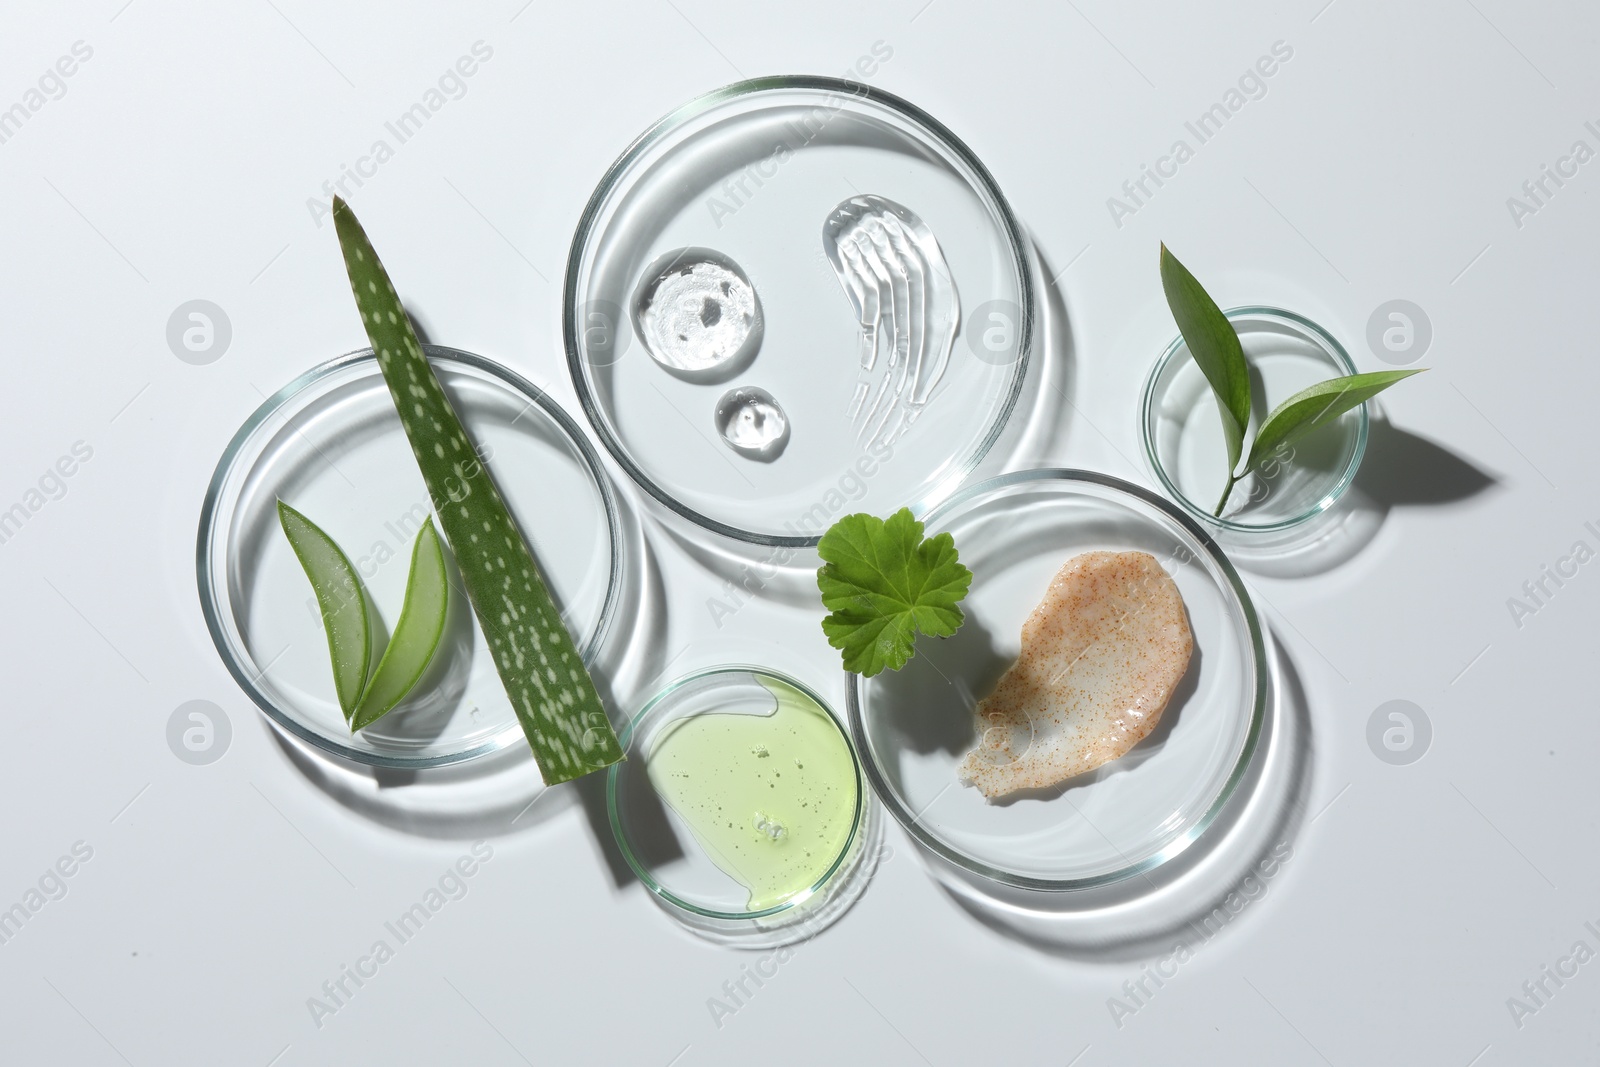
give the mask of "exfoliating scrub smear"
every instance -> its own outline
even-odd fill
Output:
[[[737,84],[687,104],[644,134],[604,177],[579,224],[567,270],[564,318],[569,365],[580,400],[599,437],[632,477],[665,508],[697,525],[751,544],[810,546],[846,510],[886,514],[902,506],[925,509],[951,493],[994,444],[1017,402],[1033,335],[1033,294],[1020,230],[989,174],[953,134],[911,105],[865,86],[822,78],[771,78]]]
[[[640,711],[623,735],[628,758],[608,771],[608,806],[616,838],[633,870],[665,906],[692,930],[710,938],[748,945],[775,944],[811,935],[842,913],[862,888],[871,870],[863,846],[868,830],[868,799],[859,764],[841,725],[815,693],[793,680],[757,667],[722,667],[700,672],[669,685]]]

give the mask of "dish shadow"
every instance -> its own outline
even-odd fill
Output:
[[[1073,399],[1075,384],[1075,344],[1071,320],[1060,289],[1050,280],[1056,276],[1038,241],[1029,234],[1027,260],[1035,307],[1033,342],[1019,399],[1000,435],[974,473],[965,480],[966,485],[1010,470],[1049,465],[1060,455],[1069,427],[1067,411],[1078,412]],[[971,345],[958,338],[958,349],[971,359]],[[963,319],[961,326],[963,334],[977,325]]]
[[[620,735],[638,707],[650,694],[641,690],[660,676],[667,666],[667,594],[664,579],[644,522],[631,497],[618,493],[623,530],[635,549],[628,554],[640,562],[638,577],[631,579],[617,616],[634,622],[624,641],[614,638],[608,645],[611,655],[601,655],[592,674],[598,691]],[[610,825],[605,773],[594,773],[572,782],[570,793],[582,811],[615,890],[638,880],[616,841]],[[646,801],[637,802],[634,816],[659,833],[651,837],[649,861],[664,863],[683,854],[658,799],[652,792],[656,811],[641,810]]]
[[[1283,865],[1293,861],[1293,843],[1301,830],[1312,780],[1313,740],[1308,706],[1298,672],[1280,642],[1269,632],[1270,681],[1267,712],[1257,753],[1229,804],[1205,834],[1182,854],[1150,872],[1101,889],[1059,893],[1022,890],[983,880],[921,849],[919,853],[939,887],[969,916],[998,934],[1047,955],[1080,961],[1122,962],[1146,959],[1183,941],[1193,949],[1207,941],[1245,910],[1229,902],[1255,899]]]
[[[1434,441],[1396,426],[1386,419],[1374,419],[1370,426],[1368,454],[1351,488],[1373,506],[1387,509],[1402,506],[1439,506],[1462,502],[1498,484],[1498,478]]]
[[[1500,483],[1498,477],[1430,439],[1393,425],[1388,419],[1377,414],[1370,423],[1367,452],[1349,490],[1326,513],[1305,523],[1305,529],[1276,538],[1222,531],[1216,537],[1237,565],[1253,573],[1282,578],[1303,577],[1326,573],[1350,561],[1372,542],[1394,508],[1447,506],[1467,500]]]

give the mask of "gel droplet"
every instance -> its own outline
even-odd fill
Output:
[[[693,377],[733,372],[752,357],[761,340],[762,315],[755,291],[742,269],[729,258],[705,248],[684,248],[659,257],[642,276],[634,300],[634,323],[651,357],[664,368]]]
[[[789,437],[788,418],[776,400],[766,390],[747,386],[729,390],[718,402],[715,412],[715,422],[718,433],[729,447],[745,457],[767,462],[777,458],[787,445]]]

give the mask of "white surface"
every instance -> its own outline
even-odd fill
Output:
[[[1518,229],[1505,200],[1593,131],[1597,13],[1580,5],[1350,0],[1143,9],[1113,3],[745,6],[678,0],[630,5],[402,4],[388,19],[294,0],[236,5],[111,0],[8,12],[0,39],[0,108],[81,39],[94,54],[0,149],[0,286],[9,330],[0,509],[17,502],[79,440],[94,454],[0,549],[9,739],[0,757],[0,905],[16,901],[79,840],[94,854],[0,951],[6,1062],[87,1064],[614,1063],[1151,1063],[1571,1063],[1593,1053],[1600,963],[1588,963],[1518,1028],[1506,1002],[1600,921],[1592,664],[1600,582],[1586,565],[1518,628],[1506,602],[1600,520],[1592,443],[1595,182],[1591,161]],[[470,848],[440,820],[376,818],[291,760],[218,663],[197,608],[192,548],[200,498],[219,450],[264,394],[320,359],[363,344],[329,225],[315,226],[305,203],[481,39],[494,54],[352,199],[434,340],[503,360],[572,404],[560,348],[558,286],[577,213],[608,162],[646,125],[690,96],[748,73],[843,73],[881,39],[894,53],[869,80],[932,111],[984,158],[1041,249],[1070,319],[1072,401],[1053,440],[1012,463],[1063,462],[1137,478],[1137,387],[1172,330],[1156,277],[1156,242],[1166,239],[1223,303],[1279,303],[1329,326],[1366,370],[1383,367],[1363,342],[1368,315],[1387,299],[1415,300],[1433,321],[1432,371],[1385,399],[1392,421],[1493,476],[1494,485],[1454,504],[1397,506],[1354,559],[1308,580],[1251,579],[1308,693],[1311,775],[1291,854],[1254,902],[1119,1029],[1106,1005],[1143,961],[1044,954],[982,926],[937,889],[896,827],[876,882],[843,922],[793,954],[744,1008],[715,1024],[706,1003],[752,959],[690,939],[633,886],[615,885],[590,822],[570,794],[487,831],[494,857],[320,1029],[305,1005]],[[680,668],[754,657],[841,692],[813,611],[761,601],[717,629],[704,605],[722,583],[652,529],[672,616],[651,652]],[[1294,57],[1120,229],[1105,203],[1281,39]],[[1393,698],[1415,700],[1433,720],[1432,750],[1410,767],[1381,763],[1365,742],[1368,715]],[[232,748],[208,767],[181,763],[164,740],[168,716],[189,699],[215,700],[232,720]],[[178,361],[163,336],[172,310],[196,297],[216,301],[232,319],[232,347],[207,367]],[[1442,478],[1411,449],[1424,488]]]

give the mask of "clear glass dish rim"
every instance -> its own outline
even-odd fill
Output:
[[[1363,459],[1369,436],[1370,416],[1367,403],[1359,404],[1356,444],[1340,480],[1318,501],[1299,515],[1272,523],[1254,524],[1214,516],[1188,499],[1177,487],[1159,460],[1151,429],[1151,415],[1155,402],[1155,388],[1162,374],[1184,346],[1184,340],[1180,332],[1158,358],[1146,380],[1140,407],[1140,435],[1147,462],[1162,485],[1180,506],[1209,525],[1234,532],[1257,534],[1287,531],[1308,521],[1325,511],[1340,499],[1353,482]],[[1269,316],[1283,319],[1308,332],[1331,353],[1349,376],[1359,372],[1344,347],[1322,326],[1306,317],[1286,309],[1265,305],[1243,305],[1225,310],[1223,315],[1230,319],[1252,316]]]
[[[222,492],[244,448],[258,429],[313,385],[348,367],[363,362],[376,362],[372,348],[366,347],[345,353],[305,371],[263,401],[235,432],[219,459],[206,490],[199,518],[196,557],[198,592],[204,619],[216,650],[238,685],[265,714],[289,733],[333,755],[365,765],[399,769],[418,769],[463,763],[509,747],[522,737],[521,728],[503,730],[499,735],[461,752],[427,757],[390,756],[354,748],[306,727],[263,692],[235,656],[222,623],[222,601],[212,581],[212,544]],[[428,360],[458,363],[492,376],[539,407],[575,447],[601,496],[610,540],[609,578],[598,619],[580,652],[586,664],[597,654],[611,628],[621,593],[622,561],[622,529],[615,493],[605,476],[599,457],[573,418],[537,386],[510,369],[488,358],[446,346],[423,344]]]
[[[942,842],[922,827],[919,816],[906,810],[880,770],[866,734],[860,694],[860,678],[847,672],[847,704],[852,734],[873,791],[903,828],[925,847],[948,862],[971,873],[1003,885],[1036,891],[1063,892],[1100,888],[1149,871],[1176,857],[1204,834],[1232,798],[1247,771],[1258,745],[1264,721],[1268,680],[1265,644],[1259,617],[1237,571],[1214,540],[1195,520],[1155,493],[1112,476],[1075,468],[1039,468],[1006,474],[969,486],[934,509],[924,520],[929,527],[978,498],[995,491],[1033,483],[1090,484],[1129,496],[1162,512],[1184,529],[1225,576],[1246,622],[1254,686],[1250,726],[1239,756],[1217,796],[1193,827],[1144,860],[1092,878],[1044,879],[1021,875],[984,864]]]
[[[571,245],[563,285],[562,327],[569,371],[577,395],[589,423],[612,457],[642,489],[672,512],[705,529],[736,540],[765,547],[806,548],[817,546],[822,535],[777,535],[744,530],[691,509],[659,485],[636,464],[611,429],[589,387],[577,341],[577,276],[599,215],[629,168],[651,147],[691,119],[725,102],[765,92],[796,89],[840,92],[878,104],[919,125],[974,172],[981,192],[992,200],[1009,244],[1019,283],[1021,325],[1012,381],[985,436],[970,456],[948,473],[922,500],[905,504],[919,514],[942,503],[977,468],[999,439],[1014,412],[1030,365],[1035,328],[1034,287],[1024,236],[1006,198],[984,164],[968,146],[939,120],[899,96],[857,82],[825,76],[775,75],[738,81],[698,96],[663,116],[636,138],[609,167],[582,211]]]
[[[623,828],[618,811],[617,790],[622,764],[615,764],[608,769],[606,791],[608,816],[615,840],[626,861],[644,886],[659,898],[688,913],[708,919],[732,922],[769,918],[791,911],[806,903],[838,873],[856,846],[865,819],[868,788],[863,761],[846,728],[827,701],[811,687],[779,670],[752,664],[732,663],[697,669],[670,682],[652,696],[620,731],[619,739],[625,755],[633,742],[636,731],[657,706],[687,686],[706,678],[722,675],[747,674],[770,678],[791,686],[816,703],[828,714],[850,754],[857,780],[857,796],[851,826],[844,845],[829,867],[805,893],[770,908],[754,911],[723,912],[703,907],[682,899],[657,881],[646,864],[638,858]]]

